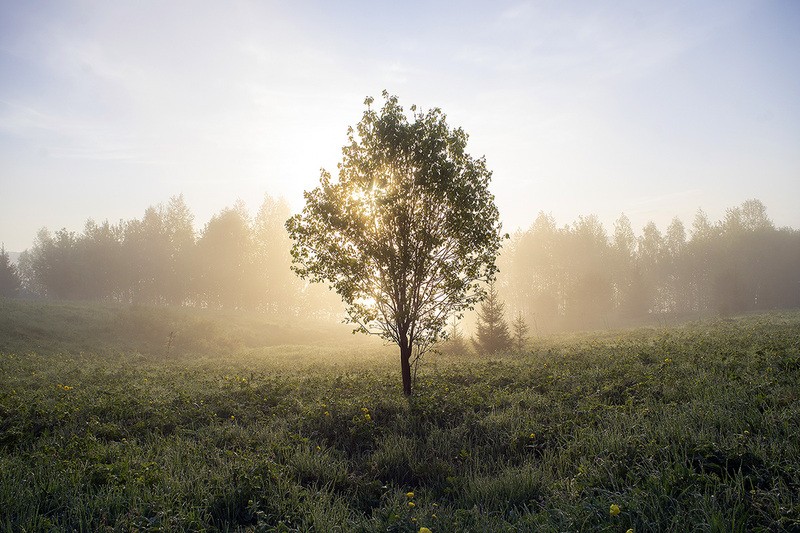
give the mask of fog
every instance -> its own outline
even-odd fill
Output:
[[[594,329],[775,309],[800,307],[800,230],[775,227],[760,200],[750,200],[728,210],[724,218],[713,222],[700,210],[688,226],[676,217],[666,229],[651,223],[635,229],[623,214],[610,230],[592,214],[560,227],[552,215],[540,213],[526,231],[518,231],[507,240],[498,261],[500,269],[496,285],[508,322],[522,316],[534,336],[560,331]],[[340,298],[324,285],[303,283],[291,270],[291,243],[283,223],[291,215],[287,202],[266,195],[256,214],[249,213],[242,202],[223,208],[201,227],[181,195],[146,209],[141,218],[110,223],[87,220],[82,231],[41,229],[32,247],[21,254],[17,268],[2,262],[17,278],[17,284],[4,280],[3,294],[21,297],[112,302],[123,304],[205,308],[256,312],[271,320],[311,320],[321,324],[341,322],[345,316]],[[471,316],[461,324],[468,335],[471,331]]]
[[[636,232],[623,213],[609,232],[593,214],[559,228],[552,216],[541,212],[528,230],[516,233],[506,247],[500,260],[500,294],[507,302],[511,312],[523,314],[536,333],[575,329],[595,329],[646,323],[652,324],[699,318],[705,316],[738,314],[761,310],[800,307],[800,232],[790,228],[776,228],[768,216],[765,206],[759,200],[750,200],[727,210],[723,220],[713,221],[700,209],[688,227],[677,217],[663,230],[651,222]]]

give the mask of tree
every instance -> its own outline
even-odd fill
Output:
[[[127,276],[130,295],[128,299],[134,303],[161,304],[165,303],[165,289],[169,281],[170,240],[163,205],[147,207],[141,220],[133,219],[126,224],[123,236],[123,245],[127,266]]]
[[[529,316],[541,316],[544,323],[553,326],[559,314],[563,285],[563,268],[558,262],[559,241],[561,234],[552,215],[540,212],[531,227],[527,230],[518,234],[512,239],[511,246],[504,246],[504,253],[509,253],[508,265],[503,271],[506,283],[504,289],[508,299],[513,307],[519,310],[524,310]]]
[[[467,345],[465,341],[464,335],[460,327],[457,319],[455,317],[448,323],[447,337],[446,341],[441,345],[439,349],[442,353],[456,355],[464,355],[467,351]]]
[[[163,214],[168,251],[166,277],[163,296],[173,305],[184,305],[190,297],[192,277],[194,272],[193,257],[195,253],[196,241],[194,226],[194,216],[186,204],[183,194],[171,197]]]
[[[486,297],[481,303],[480,308],[477,314],[476,331],[473,343],[476,352],[482,355],[487,355],[510,350],[512,346],[512,341],[504,315],[504,303],[500,301],[494,283],[490,283]]]
[[[614,303],[619,314],[625,316],[635,315],[639,313],[644,304],[636,299],[636,282],[639,278],[636,262],[636,256],[637,240],[628,217],[623,213],[614,224],[614,232],[611,245],[612,267],[612,278],[614,285]]]
[[[513,342],[515,349],[518,353],[522,353],[525,347],[527,340],[527,334],[529,330],[529,326],[526,322],[522,313],[518,312],[514,321],[512,324],[513,332]]]
[[[689,264],[690,273],[689,278],[691,298],[690,309],[697,311],[705,311],[711,307],[712,297],[711,289],[712,269],[716,262],[714,257],[719,236],[718,229],[713,226],[703,210],[699,209],[696,214],[692,226],[691,237],[687,245],[687,260]]]
[[[664,278],[665,299],[666,309],[672,312],[683,312],[689,309],[688,303],[691,299],[689,288],[689,279],[690,273],[687,258],[687,246],[685,226],[678,217],[674,217],[667,229],[664,242],[665,248],[665,253],[662,259],[664,263],[662,267]]]
[[[610,267],[610,248],[606,231],[596,215],[590,215],[586,217],[580,216],[569,232],[569,238],[565,241],[566,263],[573,275],[570,281],[570,296],[567,311],[569,318],[573,321],[577,320],[585,327],[593,321],[605,320],[606,315],[613,305],[612,271]]]
[[[451,129],[439,108],[423,113],[413,107],[410,121],[397,99],[384,91],[385,104],[379,112],[371,107],[372,97],[365,101],[367,108],[355,130],[350,128],[336,180],[323,168],[319,187],[305,193],[306,204],[302,212],[287,220],[286,226],[292,239],[293,271],[312,282],[327,282],[343,299],[350,322],[358,325],[356,331],[376,334],[399,346],[404,395],[412,394],[411,365],[444,335],[447,319],[473,307],[486,294],[481,284],[494,278],[496,271],[495,260],[503,239],[498,211],[488,187],[491,177],[484,158],[475,159],[466,153],[467,134],[460,128]]]
[[[77,236],[64,228],[53,234],[43,227],[38,233],[31,250],[26,250],[20,258],[20,268],[26,283],[26,287],[40,296],[57,299],[66,299],[80,297],[79,269],[77,261]]]
[[[291,272],[291,242],[284,225],[291,212],[288,204],[283,198],[277,199],[266,194],[253,223],[253,242],[258,286],[257,290],[261,300],[259,304],[261,309],[274,316],[298,313],[301,288],[299,281]]]
[[[664,237],[654,223],[650,221],[643,227],[642,234],[638,241],[637,259],[641,275],[641,283],[638,296],[645,305],[643,310],[653,312],[660,312],[665,310],[662,296],[663,290],[663,277],[662,272],[664,263],[665,251]]]
[[[202,296],[204,304],[213,307],[232,309],[251,308],[255,306],[258,295],[254,282],[255,278],[254,274],[251,236],[249,216],[243,203],[239,201],[231,208],[226,208],[212,217],[206,225],[197,245],[197,256],[199,266],[198,291]]]
[[[4,245],[0,245],[0,297],[13,297],[17,296],[21,287],[21,283],[19,274],[15,265],[11,263],[9,254],[5,250]]]

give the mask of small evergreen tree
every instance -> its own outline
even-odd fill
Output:
[[[448,336],[447,340],[442,343],[440,350],[442,353],[451,354],[463,354],[467,352],[467,347],[462,330],[459,326],[457,319],[454,317],[447,332]]]
[[[475,349],[478,354],[487,355],[510,350],[512,346],[512,341],[507,324],[504,318],[504,304],[499,299],[494,283],[490,283],[486,298],[482,303],[477,314],[476,333],[473,343]]]
[[[4,246],[0,244],[0,296],[7,297],[15,297],[18,295],[21,285],[19,274],[15,265],[11,263],[9,254],[5,250]]]
[[[515,349],[519,354],[524,350],[527,340],[527,334],[529,330],[529,326],[525,321],[522,313],[518,311],[517,315],[512,325],[513,331],[513,340]]]

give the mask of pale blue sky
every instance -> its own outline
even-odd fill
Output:
[[[389,90],[406,106],[442,107],[450,123],[470,133],[470,153],[484,156],[494,173],[493,188],[507,230],[528,226],[540,210],[552,212],[559,224],[571,223],[580,215],[597,214],[610,232],[614,220],[625,211],[637,231],[651,219],[663,229],[675,214],[689,226],[699,206],[715,219],[748,198],[761,198],[776,224],[800,227],[800,16],[800,1],[645,2],[215,2],[12,2],[0,0],[0,239],[11,252],[30,247],[38,228],[82,230],[83,221],[140,217],[145,208],[183,192],[200,225],[239,197],[254,211],[265,193],[285,197],[296,210],[302,206],[302,192],[318,183],[320,166],[334,172],[347,127],[359,121],[365,96]]]

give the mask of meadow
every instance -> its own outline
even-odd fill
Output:
[[[472,355],[430,355],[420,370],[412,399],[402,397],[397,349],[331,330],[293,324],[276,325],[242,314],[68,303],[0,301],[0,531],[390,531],[394,532],[531,531],[800,531],[800,312],[774,313],[698,321],[684,325],[533,338],[525,353],[483,358]]]

